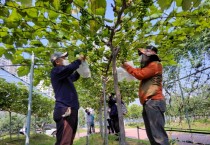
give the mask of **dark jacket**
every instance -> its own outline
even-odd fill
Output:
[[[117,105],[116,104],[116,100],[112,97],[111,96],[108,102],[108,103],[110,110],[110,117],[118,115]]]
[[[77,59],[79,60],[76,60],[70,64],[66,66],[60,66],[54,67],[51,71],[51,81],[52,85],[55,95],[55,101],[56,99],[55,105],[55,109],[60,108],[67,107],[71,107],[71,108],[76,110],[79,109],[79,105],[78,96],[75,88],[73,82],[79,79],[80,75],[74,70],[78,69],[80,64],[81,64],[81,60]]]

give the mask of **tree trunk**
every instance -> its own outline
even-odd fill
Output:
[[[102,119],[103,121],[102,116],[103,111],[102,108],[102,101],[103,103],[102,98],[104,97],[101,97],[100,101],[99,104],[100,102],[99,115],[99,121],[100,129],[101,137],[103,137],[103,126]]]
[[[10,125],[9,131],[10,137],[10,141],[12,137],[11,136],[11,132],[12,134],[11,129],[12,124],[11,121],[12,114],[11,116],[11,111],[9,111],[9,115]]]
[[[34,119],[35,124],[34,129],[36,135],[37,133],[36,129],[37,131],[36,124],[36,114],[34,117],[35,121]]]
[[[107,114],[106,99],[106,78],[103,78],[102,82],[103,80],[103,92],[104,106],[104,145],[108,145],[108,141],[107,126]]]
[[[113,74],[114,80],[114,87],[117,99],[118,116],[119,120],[120,134],[119,137],[120,135],[120,145],[124,145],[126,144],[125,139],[125,131],[124,126],[123,115],[121,107],[121,96],[118,84],[117,72],[116,67],[116,62],[117,52],[116,54],[112,53],[113,54],[112,63]]]

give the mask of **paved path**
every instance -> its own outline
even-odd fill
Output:
[[[168,135],[170,139],[175,139],[179,141],[178,145],[192,145],[193,143],[196,144],[210,145],[210,135],[203,134],[189,133],[172,132],[167,132]],[[125,130],[126,134],[126,137],[134,138],[138,138],[137,129],[133,129],[133,128],[131,129],[127,129]],[[148,140],[145,130],[139,129],[139,138],[142,140]]]
[[[210,145],[210,135],[201,134],[197,134],[193,133],[192,134],[188,133],[170,132],[167,132],[170,139],[175,139],[179,141],[178,144],[179,145],[192,145],[193,143],[197,145]],[[138,137],[137,129],[133,128],[126,128],[125,131],[126,137],[130,138],[134,138],[138,139],[138,138],[142,140],[148,140],[145,130],[141,129],[139,129],[139,135]],[[76,138],[82,137],[87,135],[86,131],[84,134],[84,132],[82,133],[76,134]],[[98,128],[97,130],[96,128],[96,132],[99,132]]]
[[[179,145],[190,145],[194,143],[195,144],[197,144],[210,145],[210,135],[205,134],[189,133],[172,132],[171,132],[168,132],[170,138],[175,139],[177,139],[181,141]],[[186,142],[183,142],[184,141]]]

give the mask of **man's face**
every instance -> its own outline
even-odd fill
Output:
[[[139,59],[141,67],[141,68],[145,67],[149,60],[149,57],[144,54],[141,54],[140,57],[140,61]]]
[[[55,60],[56,65],[59,66],[65,66],[69,64],[69,62],[67,58],[68,57],[60,57],[62,58],[57,58],[59,59]]]

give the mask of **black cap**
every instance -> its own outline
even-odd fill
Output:
[[[153,50],[156,54],[158,53],[158,49],[155,47],[151,45],[150,46],[146,46],[146,50],[147,49]]]

